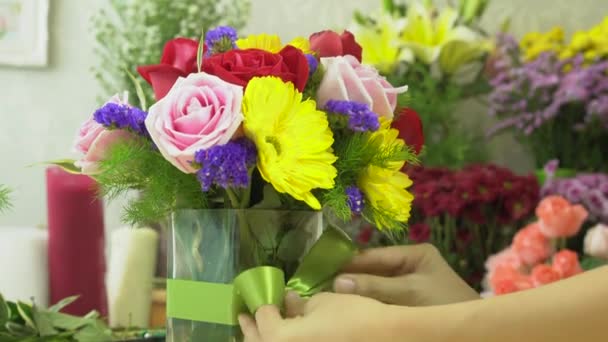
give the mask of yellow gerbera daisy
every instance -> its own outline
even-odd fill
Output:
[[[236,41],[236,44],[239,49],[247,49],[252,48],[264,50],[274,53],[278,52],[284,47],[278,35],[272,35],[261,33],[263,34],[251,35],[245,38],[241,38]],[[297,37],[288,44],[301,50],[303,53],[308,54],[312,53],[310,46],[309,40],[303,37]]]
[[[360,175],[358,181],[358,186],[364,194],[369,204],[387,216],[391,217],[400,222],[407,222],[410,216],[411,206],[414,196],[406,189],[413,184],[408,175],[400,171],[405,162],[394,162],[387,165],[383,168],[375,165],[369,165]],[[378,144],[385,150],[391,150],[395,147],[406,145],[402,139],[398,139],[398,131],[387,127],[383,124],[384,127],[373,133],[371,143]],[[388,223],[383,221],[381,217],[377,217],[375,224],[379,230],[393,228]]]
[[[338,158],[332,153],[333,135],[328,125],[327,117],[324,112],[317,110],[315,100],[302,100],[302,94],[295,89],[293,83],[286,83],[276,77],[254,78],[249,82],[244,95],[243,104],[244,121],[243,125],[246,136],[254,142],[258,150],[258,168],[263,178],[272,185],[279,193],[286,193],[298,200],[304,201],[313,209],[321,209],[321,204],[310,191],[316,188],[328,189],[333,188],[337,171],[333,164]]]

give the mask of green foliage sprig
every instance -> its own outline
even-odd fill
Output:
[[[6,301],[0,294],[0,342],[33,342],[37,341],[60,342],[89,342],[93,341],[100,342],[112,341],[112,331],[99,318],[99,313],[94,310],[83,317],[79,317],[62,313],[59,311],[74,301],[78,297],[70,297],[63,300],[47,309],[21,302],[14,302]]]
[[[162,220],[168,217],[171,212],[180,209],[203,209],[209,207],[207,194],[201,192],[201,186],[194,174],[185,174],[168,162],[163,157],[148,140],[139,137],[128,142],[116,144],[110,150],[106,158],[100,162],[101,172],[95,177],[101,187],[103,195],[111,199],[127,194],[131,190],[138,190],[139,196],[129,200],[123,212],[123,222],[134,225]]]
[[[0,213],[2,213],[7,210],[11,208],[10,198],[11,190],[8,188],[2,185],[0,185]]]

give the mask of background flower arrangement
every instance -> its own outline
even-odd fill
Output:
[[[134,73],[137,66],[155,63],[160,59],[162,48],[166,41],[176,37],[185,37],[194,38],[199,37],[202,32],[218,25],[229,25],[238,29],[244,27],[250,12],[250,0],[225,1],[201,0],[178,2],[167,0],[135,0],[131,1],[111,0],[107,10],[101,9],[91,22],[98,45],[96,51],[100,57],[100,65],[93,67],[94,74],[105,92],[103,99],[121,89],[135,95],[135,88],[127,71]],[[151,90],[143,89],[149,103],[153,98]],[[137,98],[131,98],[132,104],[137,107],[141,106]]]
[[[10,197],[10,189],[5,186],[1,184],[0,185],[0,213],[10,208],[11,205],[9,195]]]
[[[603,22],[587,31],[575,32],[569,44],[565,43],[563,29],[557,27],[545,33],[530,32],[519,42],[507,35],[499,35],[497,56],[493,60],[494,76],[492,80],[493,89],[490,98],[491,105],[490,114],[497,117],[502,121],[489,133],[494,134],[501,130],[512,129],[530,149],[539,169],[551,159],[559,159],[564,168],[591,172],[606,171],[608,166],[605,156],[608,151],[605,142],[608,138],[608,60],[608,17]]]
[[[431,1],[400,4],[392,0],[383,1],[383,9],[371,16],[355,13],[355,32],[363,48],[363,61],[374,65],[394,84],[417,84],[411,92],[409,105],[421,115],[426,139],[425,149],[420,159],[426,166],[445,166],[457,168],[472,162],[484,161],[487,157],[482,145],[475,143],[484,139],[482,135],[476,135],[475,131],[464,127],[463,120],[455,115],[456,104],[465,99],[489,92],[489,87],[482,72],[486,57],[491,48],[491,43],[477,24],[489,1],[461,0],[457,9],[449,6],[439,9]]]
[[[606,264],[608,245],[608,231],[604,225],[598,225],[588,232],[586,237],[585,250],[592,258],[586,257],[579,262],[579,254],[566,248],[564,244],[565,239],[577,235],[588,216],[588,212],[583,206],[571,203],[561,196],[551,195],[543,199],[536,208],[537,221],[526,226],[515,235],[511,245],[499,253],[490,257],[486,263],[487,274],[486,278],[489,291],[494,294],[500,295],[537,287],[576,275],[586,270]]]

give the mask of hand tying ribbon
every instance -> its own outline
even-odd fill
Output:
[[[203,322],[231,325],[238,325],[237,318],[239,313],[247,312],[254,314],[259,307],[270,304],[282,306],[285,292],[289,290],[297,292],[301,297],[309,297],[330,287],[334,277],[345,264],[349,262],[356,252],[356,247],[345,233],[335,228],[329,228],[322,235],[303,259],[293,276],[285,285],[284,274],[281,269],[270,266],[263,266],[252,268],[238,275],[234,280],[233,284],[225,284],[175,279],[167,279],[167,317]]]

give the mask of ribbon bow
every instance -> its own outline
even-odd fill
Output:
[[[356,251],[356,247],[344,232],[331,228],[326,230],[305,256],[291,279],[285,284],[283,270],[270,266],[260,266],[245,271],[237,276],[232,284],[225,284],[176,279],[167,279],[167,317],[228,325],[237,325],[237,317],[239,313],[248,312],[254,314],[260,306],[272,304],[282,306],[285,292],[289,290],[297,292],[301,297],[309,297],[328,288],[337,272],[353,257]]]

